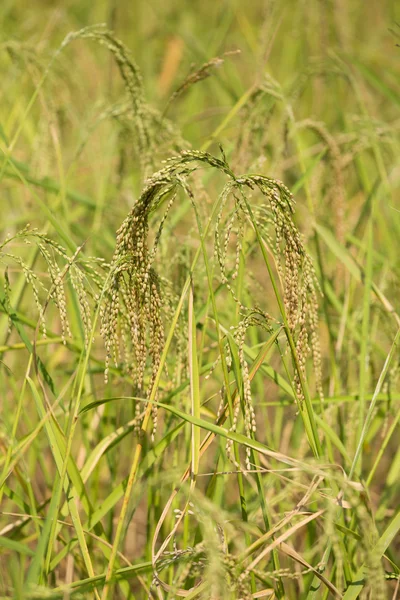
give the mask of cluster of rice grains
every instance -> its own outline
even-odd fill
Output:
[[[109,282],[106,292],[106,301],[101,313],[102,321],[101,332],[105,339],[106,351],[106,360],[105,377],[107,382],[111,355],[113,352],[115,363],[119,363],[121,341],[122,343],[126,368],[134,380],[139,395],[143,391],[148,352],[151,358],[151,378],[149,382],[147,395],[149,396],[159,367],[164,343],[164,328],[162,316],[163,303],[160,286],[160,279],[153,266],[156,251],[166,217],[174,198],[174,192],[168,203],[166,213],[161,221],[152,251],[148,250],[149,213],[162,196],[172,191],[173,184],[164,182],[157,183],[152,179],[131,212],[118,230],[116,247],[112,262]],[[157,412],[154,406],[153,415],[155,429]]]
[[[138,395],[149,397],[159,369],[164,343],[164,318],[172,308],[164,299],[165,282],[156,271],[155,259],[164,225],[180,188],[189,197],[198,219],[199,215],[196,205],[196,195],[190,188],[190,177],[200,166],[211,167],[225,175],[228,180],[218,199],[214,241],[214,252],[220,272],[220,280],[239,307],[240,321],[232,330],[237,346],[243,384],[243,413],[245,434],[250,437],[256,430],[256,420],[251,391],[249,370],[244,351],[245,338],[248,328],[253,326],[269,331],[279,322],[268,314],[263,306],[247,306],[236,295],[233,283],[238,274],[240,259],[244,254],[243,242],[249,231],[258,228],[274,257],[282,288],[287,324],[296,343],[298,362],[304,376],[306,357],[312,352],[318,388],[321,394],[321,363],[317,330],[317,305],[316,280],[311,260],[305,251],[300,235],[293,221],[294,203],[291,193],[281,182],[261,175],[235,176],[227,163],[224,154],[221,159],[199,151],[184,151],[180,155],[169,159],[165,167],[150,178],[136,204],[117,232],[117,241],[106,292],[106,301],[102,311],[102,332],[106,347],[106,380],[108,376],[111,356],[119,364],[122,352],[124,365],[134,380]],[[162,205],[163,209],[151,248],[149,240],[149,216]],[[240,406],[239,398],[234,408],[231,430],[237,430]],[[233,266],[228,266],[228,255],[232,236],[236,239]],[[295,372],[294,378],[300,403],[304,396],[299,375]],[[255,191],[263,198],[263,204],[258,201],[252,208],[249,202]],[[246,458],[246,467],[250,469],[250,451]],[[157,410],[154,406],[153,414],[155,426]],[[231,455],[231,442],[226,448]]]
[[[273,254],[277,271],[283,291],[284,308],[288,328],[295,341],[297,360],[300,371],[294,370],[294,382],[299,403],[305,398],[300,376],[305,376],[306,357],[312,352],[317,389],[322,400],[323,396],[321,366],[321,357],[318,333],[318,307],[317,294],[318,284],[310,256],[305,251],[301,237],[293,221],[294,203],[292,195],[282,182],[258,175],[235,178],[226,186],[222,195],[215,236],[215,253],[220,268],[222,280],[241,309],[242,320],[234,330],[234,335],[239,351],[239,358],[243,380],[244,429],[248,437],[256,431],[256,422],[252,399],[248,366],[243,349],[247,330],[251,325],[271,332],[274,319],[263,309],[257,306],[247,307],[237,298],[230,282],[237,278],[246,220],[253,229],[259,229],[263,240]],[[228,279],[226,267],[226,255],[235,220],[237,221],[236,234],[236,255],[235,264]],[[262,203],[251,206],[247,197],[248,190],[258,190],[264,199]],[[229,197],[233,198],[234,205],[227,218],[223,220],[223,213]],[[231,430],[236,431],[240,403],[236,403]],[[250,470],[250,458],[251,450],[246,448],[246,469]],[[228,439],[227,446],[228,455],[231,456],[232,441]],[[221,232],[225,237],[221,242]]]
[[[132,167],[139,165],[142,181],[153,171],[160,158],[173,151],[188,147],[188,143],[183,138],[178,127],[163,114],[147,102],[141,72],[131,55],[129,49],[106,28],[98,25],[87,27],[67,35],[60,48],[61,50],[75,40],[84,39],[94,41],[107,49],[114,59],[122,79],[125,90],[125,97],[101,111],[89,129],[87,136],[101,121],[111,118],[120,125],[120,157],[119,172],[120,178],[126,170],[128,159],[132,154]],[[82,152],[84,141],[78,152]]]
[[[96,296],[96,289],[101,289],[104,282],[104,270],[107,266],[102,260],[96,259],[78,260],[82,248],[78,247],[71,257],[62,246],[50,238],[27,225],[24,229],[9,237],[0,245],[0,259],[8,265],[13,262],[17,264],[32,292],[39,317],[39,324],[43,337],[46,338],[47,332],[45,317],[45,311],[51,301],[56,307],[59,313],[62,339],[65,346],[67,338],[72,336],[67,312],[66,282],[69,282],[77,300],[85,341],[87,347],[92,329],[92,307],[89,298]],[[33,250],[33,257],[38,251],[43,258],[47,273],[45,277],[41,277],[31,268],[30,263],[34,260],[26,261],[14,252],[8,250],[8,246],[12,246],[21,241],[28,245],[36,244],[37,250]],[[11,303],[11,287],[7,271],[6,270],[5,279],[4,299],[6,312],[11,315],[15,310]],[[87,285],[88,279],[85,272],[90,272],[90,279],[96,287]],[[46,285],[46,279],[50,280],[51,286]],[[96,270],[97,265],[101,267],[100,271]]]

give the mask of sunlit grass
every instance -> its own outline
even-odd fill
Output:
[[[400,578],[398,558],[400,452],[397,441],[400,414],[399,355],[399,267],[397,258],[400,130],[396,6],[391,0],[383,5],[299,3],[202,3],[195,8],[174,0],[170,3],[84,3],[24,11],[18,4],[1,7],[3,85],[0,99],[1,259],[0,326],[1,451],[0,460],[0,595],[5,598],[283,598],[311,600],[331,598],[397,598]]]

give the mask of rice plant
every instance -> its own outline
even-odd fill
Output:
[[[248,7],[231,1],[224,8],[207,0],[195,9],[175,0],[166,6],[154,0],[130,8],[127,2],[48,8],[22,22],[19,3],[0,10],[3,39],[0,56],[5,83],[0,102],[0,171],[3,217],[0,229],[0,376],[1,380],[0,529],[1,598],[193,599],[394,599],[400,594],[398,557],[400,452],[396,443],[399,421],[399,272],[395,245],[400,230],[397,205],[399,133],[395,2],[359,7],[355,4],[255,3]]]

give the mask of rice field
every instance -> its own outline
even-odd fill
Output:
[[[0,599],[243,600],[266,598],[271,600],[400,599],[400,447],[400,264],[398,258],[400,231],[400,5],[393,0],[378,3],[260,0],[189,3],[182,0],[64,2],[3,0],[0,7],[0,188]]]

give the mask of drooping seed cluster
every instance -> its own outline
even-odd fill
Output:
[[[65,289],[65,282],[68,278],[77,296],[77,304],[80,310],[85,338],[85,345],[87,345],[92,327],[91,312],[89,297],[93,293],[86,289],[86,278],[84,273],[77,263],[81,248],[80,246],[71,257],[62,246],[50,238],[40,233],[35,229],[30,229],[28,224],[24,229],[9,237],[0,246],[0,258],[3,260],[7,259],[17,263],[23,274],[28,285],[32,291],[35,305],[39,315],[39,322],[43,337],[46,337],[46,328],[45,311],[50,300],[54,303],[59,312],[61,328],[61,335],[64,345],[71,334],[67,311],[67,301]],[[51,286],[46,286],[42,280],[26,263],[19,255],[5,251],[5,247],[12,242],[18,240],[30,245],[35,241],[47,268],[47,272],[51,282]],[[12,312],[9,295],[10,283],[6,272],[5,284],[6,300],[8,304],[8,310]],[[103,284],[102,279],[98,275],[98,284],[101,288]],[[87,261],[88,266],[91,261]]]
[[[40,241],[38,245],[40,251],[47,264],[48,272],[52,281],[52,285],[48,292],[49,296],[58,308],[60,315],[63,342],[66,343],[66,337],[72,337],[69,324],[67,310],[67,301],[64,286],[67,273],[72,286],[76,294],[85,337],[85,346],[87,347],[92,330],[91,307],[89,301],[89,294],[85,286],[86,280],[85,274],[77,264],[77,259],[83,247],[78,247],[72,256],[68,256],[64,248],[50,239],[44,236],[40,236]],[[62,269],[51,254],[49,248],[56,255],[62,258],[65,264]],[[102,281],[98,282],[102,285]]]
[[[229,291],[236,302],[243,311],[246,308],[237,297],[233,288],[232,282],[237,278],[239,271],[240,259],[245,229],[244,217],[242,208],[240,204],[240,199],[233,193],[235,205],[232,211],[228,212],[228,216],[224,219],[224,214],[228,200],[232,192],[232,187],[229,183],[224,189],[220,198],[221,200],[215,228],[214,245],[214,254],[220,270],[221,276],[221,281]],[[231,240],[232,233],[236,236],[235,249],[235,258],[233,267],[228,272],[227,263],[227,258],[228,250]],[[235,228],[235,221],[237,221],[237,225]]]
[[[211,75],[212,70],[219,67],[224,63],[224,59],[220,57],[214,57],[202,65],[198,68],[189,73],[182,83],[174,92],[169,99],[166,106],[164,110],[164,114],[166,113],[171,103],[176,100],[179,96],[185,92],[191,87],[197,83],[207,78]]]
[[[323,399],[321,356],[318,332],[318,303],[317,294],[319,287],[312,261],[305,249],[301,235],[293,221],[294,201],[291,193],[280,181],[272,191],[270,185],[263,182],[257,185],[268,200],[272,219],[275,242],[271,249],[274,253],[277,267],[284,289],[284,302],[288,323],[296,342],[296,350],[302,374],[305,375],[305,365],[307,357],[311,351],[313,359],[317,391]],[[304,395],[300,382],[299,374],[295,371],[295,382],[299,399],[303,399]],[[263,221],[262,228],[268,225],[268,221]]]
[[[52,282],[52,285],[49,291],[49,295],[57,307],[60,315],[61,327],[61,333],[64,345],[66,342],[66,337],[72,337],[67,312],[67,307],[64,289],[64,284],[60,268],[57,262],[53,260],[48,248],[43,244],[39,244],[40,251],[47,264],[48,271]]]
[[[318,381],[320,381],[320,356],[317,331],[318,321],[315,276],[311,261],[304,249],[301,237],[293,221],[294,203],[292,196],[282,182],[258,175],[236,177],[227,163],[223,153],[221,159],[201,151],[185,151],[166,161],[166,166],[149,179],[138,201],[117,232],[117,243],[111,266],[105,306],[102,311],[102,334],[105,340],[106,352],[105,376],[107,381],[111,356],[118,365],[122,352],[125,365],[135,381],[139,393],[143,391],[146,370],[149,366],[147,396],[151,393],[159,368],[164,342],[163,314],[166,304],[163,297],[161,280],[155,269],[154,264],[162,232],[170,211],[177,197],[177,189],[181,188],[190,199],[199,226],[201,221],[194,192],[190,188],[187,179],[198,167],[195,163],[213,167],[228,176],[229,180],[220,196],[214,236],[214,251],[221,275],[221,281],[237,303],[242,314],[242,320],[236,332],[243,383],[243,416],[246,435],[254,434],[256,419],[251,397],[251,386],[247,362],[243,350],[246,331],[251,326],[268,328],[273,318],[260,309],[246,306],[236,296],[232,281],[238,276],[246,225],[253,227],[251,210],[248,199],[252,191],[259,191],[266,201],[263,207],[263,217],[259,224],[265,242],[271,244],[284,291],[283,295],[288,324],[296,341],[301,371],[305,372],[305,362],[311,347]],[[163,211],[155,236],[153,246],[149,249],[149,216],[162,205]],[[236,236],[234,265],[227,267],[232,235]],[[240,409],[239,403],[235,408],[232,426],[236,430]],[[296,380],[299,397],[303,397],[300,381]],[[246,467],[250,468],[250,454],[247,450]],[[233,198],[233,209],[228,210],[228,202]]]
[[[46,338],[47,333],[46,328],[46,324],[43,307],[40,298],[39,287],[46,291],[46,289],[44,285],[33,270],[17,255],[5,252],[1,252],[1,258],[7,258],[17,263],[21,269],[27,283],[32,290],[35,305],[39,315],[39,322],[43,337]],[[11,287],[8,274],[8,270],[6,268],[5,277],[5,285],[4,289],[5,293],[5,297],[7,302],[9,314],[14,310],[10,303],[10,295]],[[10,323],[10,329],[11,327],[11,321]]]
[[[236,432],[237,428],[239,413],[242,404],[244,427],[244,430],[247,437],[252,437],[256,432],[256,416],[252,399],[250,373],[244,350],[245,339],[248,329],[253,326],[271,332],[271,317],[259,309],[254,309],[248,314],[242,315],[242,319],[237,327],[233,331],[234,338],[238,348],[239,363],[241,368],[241,374],[243,381],[243,386],[242,403],[239,400],[235,403],[230,431]],[[247,472],[251,470],[251,449],[246,446],[246,458],[245,463]],[[235,464],[236,462],[232,457],[232,452],[233,440],[228,440],[226,446],[227,455]]]
[[[97,122],[111,117],[122,123],[124,129],[128,131],[130,140],[135,139],[135,156],[139,159],[144,177],[148,176],[155,164],[154,158],[160,155],[161,148],[178,150],[189,146],[173,123],[157,110],[147,103],[141,73],[139,68],[132,58],[127,47],[108,30],[104,27],[94,26],[89,26],[66,36],[61,49],[76,39],[90,39],[107,48],[114,58],[124,83],[129,100],[128,103],[120,103],[105,110],[98,117]],[[199,71],[189,77],[189,81],[185,81],[179,93],[188,87],[192,83],[203,79],[209,75],[209,71],[213,66],[217,66],[224,60],[216,58],[203,65]],[[134,136],[131,135],[133,125]]]
[[[170,551],[165,550],[158,559],[155,567],[153,567],[153,577],[151,586],[156,588],[163,585],[160,575],[166,569],[174,566],[179,567],[178,575],[173,582],[178,589],[189,578],[198,578],[204,573],[204,569],[207,563],[204,548],[204,544],[200,543],[193,547],[189,546],[184,549],[179,549],[173,539],[173,549]]]
[[[203,530],[203,535],[207,533],[207,544],[202,542],[193,546],[188,546],[183,549],[178,548],[175,536],[172,541],[172,550],[163,552],[157,559],[153,585],[166,587],[160,576],[165,567],[175,566],[173,584],[176,589],[183,587],[188,580],[193,580],[197,582],[201,580],[208,582],[207,597],[224,597],[227,589],[236,598],[251,598],[249,578],[240,579],[238,576],[241,571],[240,566],[241,561],[228,548],[227,532],[232,534],[234,530],[226,522],[217,520],[221,516],[209,512],[210,505],[206,503],[201,507],[190,502],[190,509],[185,513],[195,517],[195,521]],[[180,509],[174,509],[175,519],[182,519],[183,514]]]
[[[151,363],[149,383],[146,394],[150,395],[160,364],[161,355],[164,344],[164,328],[162,314],[164,303],[161,290],[161,280],[152,265],[154,261],[165,221],[175,198],[173,190],[174,184],[171,177],[158,175],[151,180],[134,207],[117,232],[116,249],[111,263],[109,280],[105,291],[106,301],[101,313],[101,332],[105,340],[106,356],[105,378],[107,382],[111,355],[116,363],[119,364],[122,343],[123,358],[126,368],[133,378],[139,395],[144,387],[144,381],[148,357]],[[148,249],[149,213],[171,192],[164,215],[160,222],[152,249]],[[154,405],[153,412],[153,436],[157,423],[157,411]]]
[[[134,123],[138,149],[137,153],[141,162],[144,173],[148,173],[152,165],[153,132],[149,124],[149,118],[148,109],[145,99],[142,77],[139,69],[132,59],[126,46],[104,27],[94,26],[90,26],[67,35],[62,44],[60,49],[64,48],[75,39],[87,39],[92,40],[107,48],[113,56],[117,65],[125,85],[126,90],[129,97],[132,109],[132,119]]]
[[[304,377],[307,356],[311,353],[313,358],[317,392],[323,399],[321,357],[318,332],[318,306],[317,293],[319,287],[311,259],[305,250],[302,238],[293,220],[293,215],[295,206],[293,196],[282,182],[258,175],[236,178],[226,186],[221,196],[221,204],[217,219],[215,238],[215,249],[216,259],[220,268],[222,281],[230,292],[242,311],[250,310],[237,299],[231,283],[236,276],[241,253],[245,221],[252,223],[247,189],[260,191],[265,201],[262,205],[256,205],[253,212],[264,241],[273,253],[278,273],[283,289],[283,299],[288,325],[295,340],[300,372]],[[235,266],[229,275],[226,267],[228,246],[235,219],[238,221]],[[299,400],[303,400],[304,396],[299,373],[295,371],[294,380]],[[234,197],[234,206],[227,219],[222,217],[229,197]]]
[[[191,193],[184,180],[193,170],[188,163],[202,160],[220,169],[227,170],[223,162],[205,153],[187,151],[176,157],[169,159],[166,167],[152,176],[134,207],[117,232],[116,247],[110,269],[110,275],[106,291],[106,301],[102,311],[102,323],[101,332],[105,339],[106,353],[105,377],[107,381],[111,355],[117,364],[119,360],[121,331],[125,340],[129,337],[129,343],[123,347],[125,363],[140,392],[143,388],[144,378],[148,354],[151,359],[151,369],[149,393],[157,373],[164,342],[164,331],[161,314],[165,304],[161,292],[160,277],[152,266],[155,258],[162,231],[170,209],[176,198],[175,188],[180,187]],[[152,250],[148,247],[149,215],[166,200],[164,215],[161,219]]]

